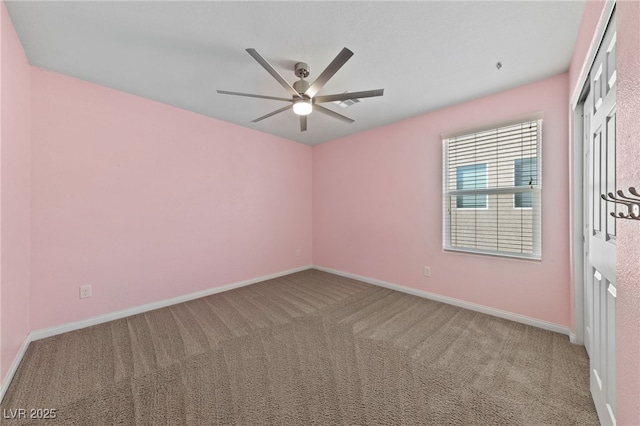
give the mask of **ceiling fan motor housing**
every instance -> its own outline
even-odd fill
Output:
[[[306,92],[310,85],[308,81],[304,80],[300,79],[302,80],[295,81],[293,84],[293,88],[301,95]]]

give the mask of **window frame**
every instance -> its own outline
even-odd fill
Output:
[[[447,135],[442,135],[443,149],[442,177],[443,181],[443,219],[442,223],[443,245],[443,250],[447,252],[453,252],[494,256],[505,258],[540,261],[542,257],[542,130],[542,114],[536,114],[536,116],[512,121],[505,124],[489,126],[476,130],[465,131]],[[487,206],[491,205],[491,197],[512,193],[512,209],[508,211],[521,210],[528,210],[532,212],[530,237],[531,253],[503,250],[493,250],[484,248],[466,247],[462,245],[452,245],[452,239],[459,239],[459,236],[452,235],[451,229],[452,219],[449,207],[457,203],[450,204],[452,196],[471,195],[478,190],[460,190],[447,188],[449,181],[450,166],[448,141],[494,131],[498,132],[509,127],[536,122],[537,130],[535,142],[536,153],[520,158],[536,158],[536,185],[515,185],[515,161],[512,174],[513,186],[501,187],[491,187],[481,190],[487,195]],[[532,193],[532,207],[515,208],[515,192]],[[529,228],[522,228],[518,231],[520,236],[526,236]],[[496,240],[498,248],[503,237],[497,233]],[[461,211],[485,210],[487,209],[461,208]],[[487,179],[490,180],[489,171],[492,166],[487,163]],[[472,165],[477,163],[468,163],[460,165]],[[473,235],[478,235],[478,231],[474,231]],[[505,160],[499,159],[500,165]]]

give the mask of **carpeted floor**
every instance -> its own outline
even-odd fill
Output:
[[[572,345],[565,336],[314,270],[309,270],[254,285],[33,342],[29,348],[1,406],[5,424],[62,425],[214,425],[340,425],[598,425],[597,415],[589,394],[588,360],[584,348]],[[55,409],[55,420],[8,420],[9,414],[21,409]]]

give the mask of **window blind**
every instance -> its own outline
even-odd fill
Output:
[[[541,151],[540,147],[541,133],[541,119],[450,138],[444,140],[443,194],[444,220],[444,249],[539,259],[541,255]]]

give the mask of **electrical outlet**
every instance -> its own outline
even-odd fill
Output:
[[[426,266],[424,266],[423,273],[425,277],[429,277],[431,276],[431,272],[430,267]]]
[[[296,255],[297,257],[301,256],[301,249],[298,248],[296,251]]]
[[[91,297],[92,293],[92,289],[91,285],[83,285],[85,286],[80,286],[80,298],[82,299]]]

